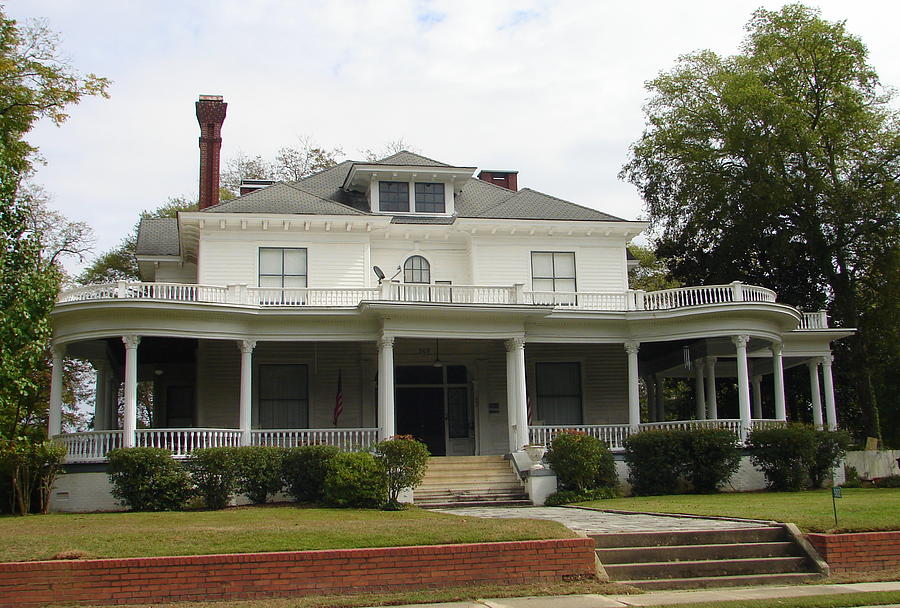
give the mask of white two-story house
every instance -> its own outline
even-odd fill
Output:
[[[627,434],[646,427],[701,425],[725,426],[743,438],[753,425],[786,420],[782,370],[790,366],[809,365],[815,424],[834,427],[837,421],[831,372],[830,342],[850,332],[829,328],[824,312],[802,313],[764,287],[741,284],[695,286],[650,293],[629,289],[626,244],[647,227],[643,221],[628,221],[530,189],[517,189],[517,173],[442,162],[404,151],[375,162],[346,161],[296,182],[261,184],[236,199],[218,202],[218,151],[225,104],[219,97],[202,97],[197,106],[201,129],[201,210],[141,222],[136,254],[142,281],[82,287],[63,292],[53,313],[54,367],[50,432],[68,445],[70,472],[97,470],[109,449],[119,446],[160,446],[181,457],[197,447],[220,445],[296,445],[326,441],[351,450],[397,434],[412,434],[426,443],[434,456],[511,454],[531,443],[546,443],[563,428],[595,434],[617,450]],[[96,370],[97,386],[93,432],[60,434],[61,364],[64,356],[89,360]],[[667,408],[660,382],[667,377],[688,378],[695,388],[695,408],[688,421]],[[138,383],[153,382],[152,426],[137,429]],[[717,403],[717,381],[737,382],[737,403]]]

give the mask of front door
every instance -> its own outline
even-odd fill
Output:
[[[426,444],[433,457],[446,455],[444,419],[444,389],[437,387],[397,387],[395,395],[395,406],[398,434],[405,435],[411,435]]]

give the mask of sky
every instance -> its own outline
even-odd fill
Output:
[[[223,130],[222,160],[241,154],[267,156],[305,136],[320,147],[339,147],[350,160],[402,138],[415,151],[450,164],[519,171],[519,188],[528,187],[627,219],[637,219],[643,211],[638,190],[616,177],[644,127],[645,82],[673,66],[679,55],[706,48],[725,55],[737,52],[747,22],[756,8],[778,9],[783,2],[732,0],[635,1],[463,0],[294,1],[240,0],[32,0],[9,2],[4,11],[17,20],[40,18],[61,35],[60,51],[77,70],[111,78],[110,99],[84,99],[60,128],[43,122],[28,136],[46,160],[35,180],[53,195],[52,206],[72,220],[87,222],[95,230],[95,254],[113,248],[130,231],[142,210],[156,208],[173,196],[197,197],[200,134],[193,107],[200,94],[222,94],[229,107]],[[845,20],[847,29],[868,44],[871,62],[885,84],[900,86],[900,45],[896,32],[900,9],[897,0],[824,0],[815,4],[829,21]]]

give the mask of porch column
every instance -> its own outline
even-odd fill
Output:
[[[809,370],[813,421],[816,428],[820,429],[823,428],[823,419],[818,370],[819,359],[810,359],[807,363]]]
[[[515,391],[514,405],[515,443],[513,451],[519,451],[530,442],[527,406],[527,391],[525,357],[525,338],[513,338],[506,341],[508,364],[508,382],[509,380],[509,360],[512,359],[514,375],[513,384]]]
[[[624,342],[624,347],[627,353],[628,365],[628,401],[629,423],[632,432],[638,432],[640,425],[640,409],[638,380],[639,376],[638,361],[638,354],[640,343],[632,340]]]
[[[750,428],[751,415],[750,392],[747,355],[746,347],[749,340],[749,336],[743,335],[732,336],[732,342],[736,345],[737,357],[738,390],[739,404],[740,430],[741,442],[745,441]]]
[[[108,430],[110,415],[109,411],[110,407],[109,392],[108,365],[105,360],[96,360],[90,362],[95,371],[95,396],[94,405],[95,409],[94,416],[94,430]]]
[[[752,403],[753,419],[762,419],[762,406],[761,387],[762,375],[753,375],[752,380],[752,395],[753,399]]]
[[[656,422],[656,385],[654,376],[643,376],[647,394],[647,422]]]
[[[516,405],[517,393],[515,350],[512,340],[505,340],[504,345],[506,352],[506,378],[507,400],[508,436],[509,450],[511,453],[519,450],[517,435],[517,409]]]
[[[395,423],[394,386],[394,363],[393,350],[395,337],[391,336],[383,336],[378,342],[378,365],[379,369],[378,390],[378,413],[379,439],[383,440],[396,435]]]
[[[237,342],[241,353],[239,422],[239,426],[241,433],[241,446],[250,446],[252,442],[251,424],[252,426],[252,354],[256,344],[256,340],[242,340]]]
[[[706,369],[706,390],[708,410],[708,419],[713,420],[718,420],[717,406],[716,385],[716,379],[715,370],[717,359],[716,357],[707,357],[705,361]]]
[[[123,433],[123,447],[134,447],[136,438],[137,376],[137,352],[141,337],[133,334],[121,337],[125,347],[125,371]]]
[[[54,345],[51,350],[52,354],[51,384],[50,391],[48,419],[48,436],[51,438],[61,433],[63,380],[65,345]]]
[[[832,369],[833,358],[830,354],[821,358],[824,391],[825,403],[825,413],[828,430],[836,430],[837,426],[835,398],[834,393]]]
[[[702,360],[700,359],[694,361],[695,385],[695,394],[696,420],[705,420],[707,416],[706,409],[704,382],[704,370]]]
[[[773,357],[773,374],[774,388],[775,410],[775,420],[786,421],[786,413],[782,353],[783,345],[780,343],[775,343],[771,345],[771,350]]]

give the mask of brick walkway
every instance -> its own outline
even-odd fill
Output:
[[[612,513],[585,509],[565,507],[464,507],[435,509],[440,512],[458,515],[492,518],[531,518],[557,521],[571,529],[588,534],[596,534],[618,532],[672,531],[732,529],[771,525],[767,522],[741,521],[673,516]]]

